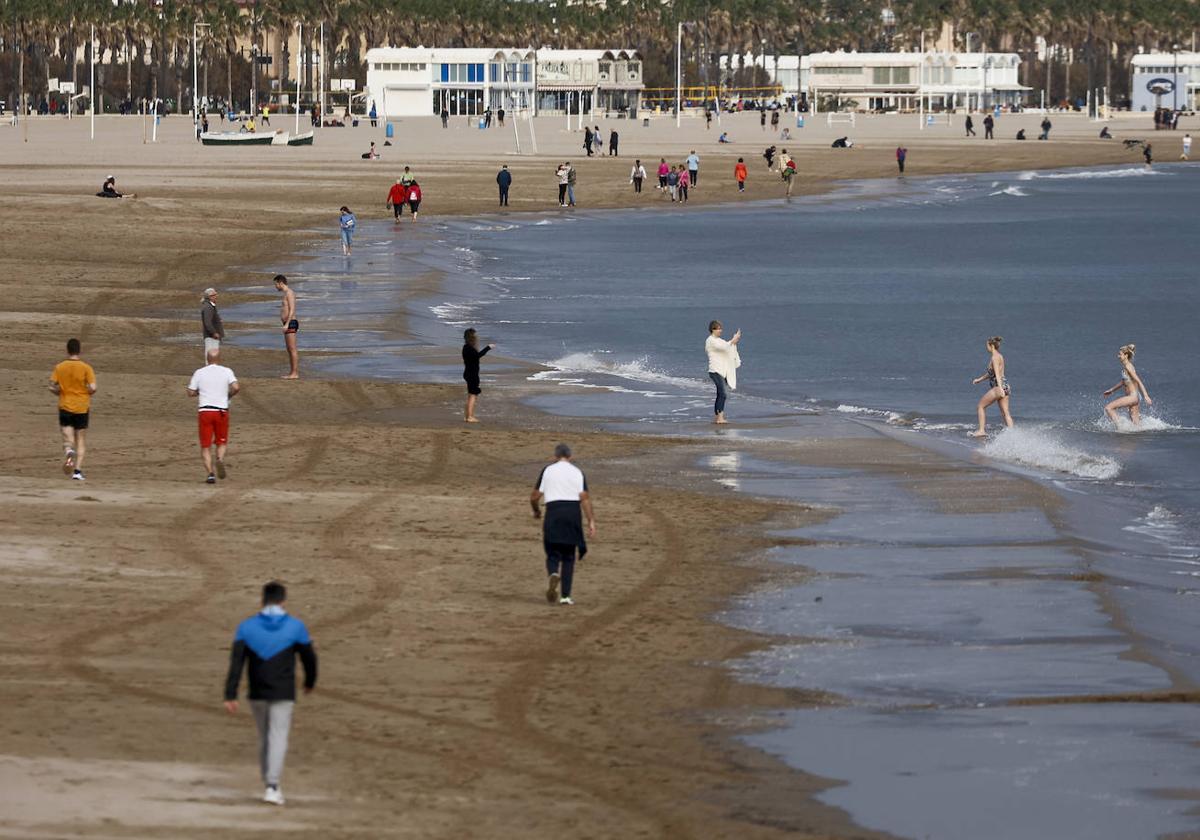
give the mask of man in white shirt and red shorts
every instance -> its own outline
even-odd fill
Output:
[[[199,408],[198,415],[199,437],[203,461],[207,474],[206,483],[215,484],[218,476],[223,480],[226,476],[226,467],[224,461],[228,441],[229,419],[229,401],[240,389],[236,376],[230,368],[220,365],[220,350],[209,350],[206,355],[208,364],[194,372],[187,388],[188,395],[198,398]],[[212,449],[215,444],[216,451],[215,476]]]

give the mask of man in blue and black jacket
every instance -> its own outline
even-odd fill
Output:
[[[262,596],[263,610],[238,625],[231,651],[229,670],[225,688],[225,708],[231,715],[238,710],[237,694],[243,667],[248,669],[249,696],[258,731],[260,768],[266,789],[263,801],[281,806],[285,801],[280,789],[280,779],[287,750],[288,738],[295,699],[295,658],[299,655],[305,671],[304,693],[312,692],[317,678],[317,659],[309,633],[303,622],[287,614],[283,606],[286,600],[286,588],[278,581],[264,584]]]

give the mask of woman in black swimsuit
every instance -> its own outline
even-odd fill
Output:
[[[986,346],[991,358],[986,373],[972,380],[975,385],[987,380],[990,386],[981,398],[977,406],[978,428],[971,436],[983,438],[986,434],[986,407],[998,402],[1006,426],[1011,428],[1014,424],[1009,408],[1010,387],[1006,377],[1005,361],[999,350],[1002,340],[1001,336],[993,336],[986,341]]]
[[[482,350],[478,350],[478,338],[476,330],[472,328],[464,331],[464,345],[462,349],[462,356],[464,364],[463,377],[467,384],[468,393],[464,415],[465,422],[472,423],[479,422],[474,415],[474,411],[478,396],[481,392],[480,383],[480,359],[496,345],[490,343]]]

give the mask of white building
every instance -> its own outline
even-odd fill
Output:
[[[386,47],[367,50],[367,103],[374,102],[381,119],[438,114],[444,109],[452,116],[482,114],[486,108],[561,113],[569,108],[572,113],[600,110],[620,113],[640,107],[641,61],[635,52],[623,50],[564,50],[517,48],[464,48]]]
[[[1197,107],[1200,87],[1200,52],[1182,52],[1175,53],[1151,53],[1136,55],[1132,58],[1131,108],[1135,111],[1151,111],[1159,107],[1190,110]]]
[[[398,48],[368,49],[366,56],[368,66],[366,86],[368,102],[374,101],[381,119],[438,114],[444,109],[453,116],[482,114],[486,108],[513,110],[531,108],[534,100],[534,51],[530,49]]]
[[[1005,107],[1021,104],[1025,93],[1031,89],[1019,83],[1020,57],[1015,53],[956,52],[864,53],[838,51],[809,54],[802,57],[783,55],[721,56],[721,68],[731,73],[740,66],[757,66],[763,68],[774,82],[782,87],[784,96],[794,95],[798,89],[810,100],[818,103],[831,99],[842,109],[869,110],[916,110],[924,98],[926,107]]]
[[[543,49],[537,51],[537,109],[539,113],[589,112],[597,110],[609,113],[635,112],[640,106],[641,92],[644,88],[641,57],[633,50],[571,50]]]

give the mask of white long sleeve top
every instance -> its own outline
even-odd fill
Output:
[[[735,344],[710,334],[705,343],[705,349],[708,359],[708,371],[723,376],[732,390],[736,390],[736,370],[741,364],[740,356]]]

